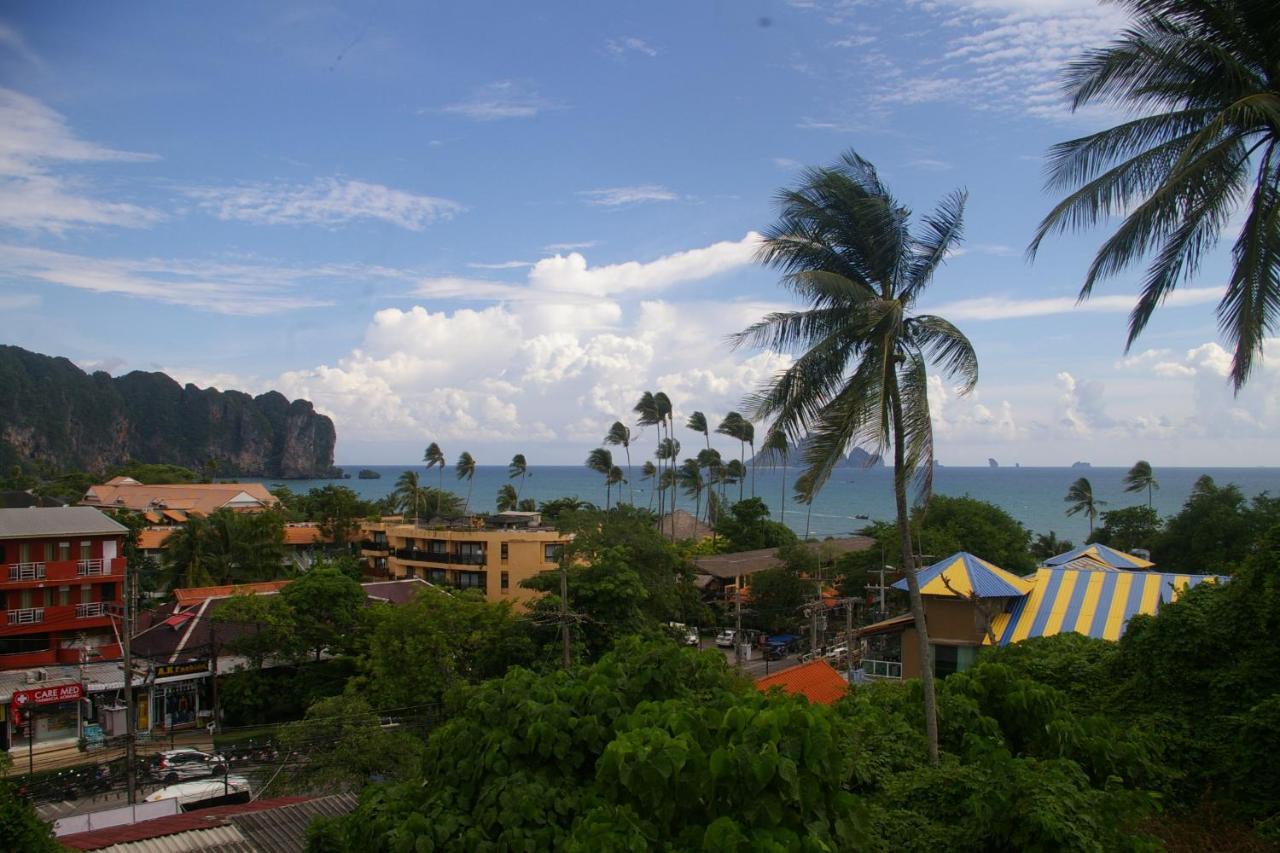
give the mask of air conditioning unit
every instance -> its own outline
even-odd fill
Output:
[[[48,671],[45,669],[33,669],[26,672],[26,680],[28,684],[44,682],[48,680]]]

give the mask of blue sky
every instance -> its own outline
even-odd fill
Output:
[[[1111,281],[1082,309],[1073,298],[1101,231],[1052,239],[1032,264],[1023,255],[1034,226],[1055,199],[1041,188],[1042,155],[1052,143],[1092,130],[1116,115],[1068,115],[1054,83],[1060,64],[1123,25],[1115,10],[1086,0],[792,1],[723,2],[211,5],[6,4],[0,14],[0,340],[113,372],[162,369],[184,382],[307,397],[337,422],[339,462],[413,462],[430,439],[496,464],[520,450],[534,463],[577,463],[645,388],[668,391],[680,416],[698,408],[717,418],[787,361],[770,353],[730,352],[722,338],[788,301],[772,273],[751,264],[755,233],[774,217],[773,196],[807,164],[827,164],[852,147],[875,163],[893,190],[919,213],[957,186],[970,190],[965,246],[945,266],[923,303],[959,323],[976,344],[983,368],[977,393],[964,399],[938,382],[933,400],[939,458],[950,465],[986,462],[1127,464],[1141,455],[1158,465],[1280,465],[1280,365],[1267,364],[1239,397],[1231,395],[1213,313],[1228,260],[1225,247],[1165,307],[1130,354],[1123,353],[1125,319],[1141,270]]]

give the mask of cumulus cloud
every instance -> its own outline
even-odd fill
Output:
[[[435,222],[450,219],[463,209],[461,205],[448,199],[412,193],[369,182],[332,178],[323,178],[305,185],[255,183],[229,187],[195,187],[186,192],[203,208],[210,211],[220,219],[272,225],[291,224],[338,226],[365,219],[381,221],[412,231],[418,231]]]
[[[1003,320],[1084,312],[1107,313],[1129,313],[1137,303],[1137,295],[1096,295],[1080,303],[1073,297],[1053,297],[1034,299],[1020,299],[1002,296],[982,297],[955,301],[927,308],[927,313],[935,313],[952,320]],[[1164,307],[1195,306],[1219,301],[1226,290],[1222,287],[1204,287],[1200,288],[1181,288],[1170,294],[1164,303]]]
[[[161,212],[128,202],[103,200],[90,194],[87,183],[68,173],[65,168],[70,164],[102,162],[140,162],[157,159],[153,155],[113,149],[81,138],[72,131],[61,114],[39,101],[8,88],[0,87],[0,225],[26,230],[60,233],[70,228],[93,226],[144,227],[163,219]]]

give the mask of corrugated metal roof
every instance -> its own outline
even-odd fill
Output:
[[[1031,588],[1030,582],[969,553],[958,552],[918,572],[917,576],[921,594],[939,596],[974,595],[979,598],[1016,597],[1025,595]],[[907,590],[907,581],[903,579],[891,585],[894,589]]]
[[[1126,569],[1147,569],[1153,567],[1154,563],[1134,555],[1119,551],[1099,543],[1093,543],[1072,550],[1048,559],[1044,562],[1048,566],[1059,566],[1070,562],[1080,557],[1088,557],[1113,568]]]
[[[216,853],[265,853],[242,835],[236,825],[222,825],[206,829],[190,830],[167,836],[111,845],[97,849],[105,853]]]
[[[305,849],[306,832],[312,820],[318,817],[334,817],[349,814],[356,806],[358,798],[353,792],[322,797],[265,811],[232,816],[230,820],[262,853],[302,853]]]
[[[0,538],[25,538],[68,535],[119,534],[127,533],[127,528],[93,507],[69,507],[30,507],[14,509],[0,509]]]
[[[256,853],[256,849],[250,846],[193,848],[189,847],[149,848],[140,847],[127,848],[122,845],[149,841],[227,826],[231,816],[273,809],[305,802],[308,797],[284,797],[271,800],[261,800],[253,803],[215,807],[182,814],[62,836],[57,841],[64,846],[82,850],[147,850],[168,851],[189,849],[243,851]],[[244,836],[235,829],[235,837],[243,841]]]

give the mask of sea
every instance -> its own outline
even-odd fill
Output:
[[[1064,497],[1070,485],[1082,475],[1090,480],[1101,511],[1147,503],[1147,494],[1125,493],[1122,483],[1127,468],[1009,467],[936,467],[933,487],[936,494],[972,496],[1000,506],[1035,533],[1055,532],[1058,537],[1083,542],[1090,526],[1084,516],[1067,517]],[[839,468],[809,508],[792,500],[790,489],[797,469],[787,470],[785,486],[782,469],[757,468],[754,492],[769,505],[774,518],[782,520],[800,535],[833,536],[852,534],[874,520],[892,520],[894,513],[891,468]],[[444,471],[444,487],[466,497],[470,488],[470,507],[477,511],[494,511],[498,489],[508,482],[521,488],[521,497],[541,501],[571,495],[604,507],[607,489],[599,475],[582,466],[531,466],[524,484],[508,478],[506,466],[478,466],[472,484],[457,481],[451,468]],[[1174,515],[1182,506],[1199,476],[1208,475],[1220,485],[1235,483],[1248,498],[1263,492],[1280,495],[1280,468],[1183,468],[1155,468],[1160,487],[1153,494],[1153,506],[1161,516]],[[350,480],[259,480],[270,488],[281,484],[299,493],[334,483],[349,487],[366,499],[380,498],[393,491],[397,478],[409,466],[343,465]],[[652,483],[640,479],[638,464],[630,484],[621,487],[621,500],[641,506],[653,506]],[[416,468],[426,485],[439,485],[439,468],[428,472],[420,464]],[[362,480],[355,476],[362,467],[379,472],[382,478]],[[680,494],[677,507],[693,512],[694,499]],[[742,493],[751,496],[750,476]],[[731,486],[727,495],[736,498],[738,486]],[[619,487],[612,488],[612,500],[619,500]],[[784,513],[776,509],[786,493]]]

